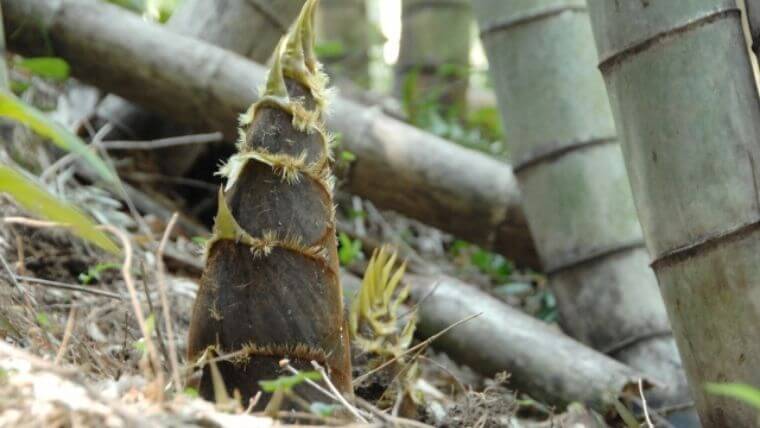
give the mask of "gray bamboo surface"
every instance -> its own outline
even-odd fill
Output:
[[[709,382],[742,382],[760,386],[760,265],[757,258],[760,251],[760,197],[757,178],[760,173],[756,159],[760,159],[760,108],[738,9],[735,0],[701,0],[670,2],[614,2],[595,0],[588,2],[600,59],[600,69],[606,81],[639,216],[647,244],[702,423],[706,427],[755,426],[758,411],[738,401],[708,393],[704,385]]]
[[[654,274],[647,264],[649,260],[638,221],[602,77],[596,68],[597,54],[584,0],[476,0],[474,4],[508,138],[507,143],[514,158],[516,175],[522,191],[527,218],[552,287],[557,297],[561,324],[569,334],[647,373],[665,385],[649,393],[648,402],[654,408],[679,406],[692,402]],[[691,419],[696,423],[696,414],[692,412]]]

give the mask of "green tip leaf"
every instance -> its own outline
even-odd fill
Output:
[[[307,0],[302,9],[294,24],[287,35],[287,43],[283,60],[286,72],[294,74],[304,73],[309,71],[306,62],[304,46],[304,34],[310,26],[311,16],[314,12],[313,7],[313,1]]]
[[[268,75],[265,88],[264,96],[270,96],[283,98],[287,98],[288,96],[286,85],[284,79],[282,64],[283,49],[286,42],[286,38],[282,38],[275,49],[273,63]]]
[[[75,234],[109,252],[115,254],[120,253],[119,247],[101,231],[96,228],[96,224],[86,215],[70,204],[58,199],[28,177],[6,165],[0,165],[0,192],[8,193],[25,209],[36,215],[51,221],[67,225]]]
[[[316,72],[318,67],[318,61],[315,50],[316,39],[315,26],[314,20],[315,22],[316,9],[318,4],[318,0],[307,0],[304,8],[306,11],[306,16],[305,21],[301,29],[302,44],[304,55],[305,63],[308,69],[312,72]]]
[[[83,141],[38,110],[24,103],[11,93],[4,89],[0,89],[0,116],[9,118],[25,125],[38,134],[49,139],[55,144],[65,150],[79,155],[105,180],[111,184],[117,181],[114,173],[111,169],[103,160],[87,147]]]

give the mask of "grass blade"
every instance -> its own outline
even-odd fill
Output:
[[[82,140],[48,117],[38,110],[28,105],[6,90],[0,88],[0,116],[12,119],[27,126],[38,134],[49,139],[55,144],[65,150],[79,155],[105,180],[110,183],[116,183],[116,177],[114,173],[104,161],[87,147]]]
[[[730,397],[745,402],[760,410],[760,390],[750,385],[738,383],[706,383],[705,388],[710,394],[719,395]]]
[[[96,228],[96,224],[86,215],[73,206],[57,198],[31,179],[7,165],[0,164],[0,192],[5,192],[9,194],[25,209],[48,220],[67,225],[78,236],[113,254],[118,254],[121,250],[104,233]]]

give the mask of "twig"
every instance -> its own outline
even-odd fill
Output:
[[[357,409],[349,403],[337,389],[334,385],[330,380],[327,374],[325,369],[315,361],[311,361],[312,366],[321,374],[324,381],[332,392],[337,398],[340,403],[349,410],[350,413],[358,420],[363,423],[367,423],[368,421],[358,413]]]
[[[101,156],[111,169],[115,178],[115,183],[114,190],[118,192],[118,196],[122,198],[141,231],[149,238],[153,238],[150,228],[143,217],[138,211],[132,198],[128,192],[125,184],[119,176],[113,161],[103,146],[103,137],[111,132],[114,126],[109,123],[105,123],[97,132],[93,137],[90,144],[100,151]]]
[[[108,150],[154,150],[171,147],[185,145],[214,143],[223,141],[223,134],[220,132],[197,134],[181,136],[145,141],[121,141],[117,140],[105,141],[101,145]]]
[[[645,418],[646,423],[648,428],[654,428],[654,425],[653,425],[649,415],[648,407],[644,393],[643,388],[643,382],[641,378],[638,381],[639,392],[642,402],[642,406]]]
[[[146,182],[156,182],[173,184],[195,188],[216,194],[218,191],[218,185],[217,185],[200,180],[183,177],[178,177],[159,174],[155,174],[140,172],[133,172],[125,174],[125,178],[133,181]]]
[[[304,381],[309,385],[313,387],[324,395],[328,398],[335,400],[337,400],[337,398],[334,394],[329,391],[325,389],[320,385],[312,380],[304,377]],[[297,375],[301,372],[295,368],[291,365],[290,365],[288,360],[284,360],[280,363],[286,363],[282,366],[294,375]]]
[[[311,379],[305,378],[304,380],[307,384],[311,386],[324,395],[332,400],[336,401],[340,401],[340,398],[330,391],[329,391]],[[297,369],[290,365],[288,360],[282,360],[281,363],[283,368],[296,375],[300,373]],[[348,409],[353,412],[351,407],[349,404]],[[327,379],[326,375],[322,374],[323,378]],[[352,409],[358,412],[358,409]],[[363,421],[366,423],[366,420]],[[362,420],[360,416],[360,420]]]
[[[41,182],[46,182],[60,169],[74,161],[79,157],[79,154],[71,152],[63,156],[57,160],[43,171],[39,178]]]
[[[72,305],[70,311],[60,346],[54,360],[54,364],[58,366],[63,358],[66,352],[68,344],[72,335],[73,330],[76,317],[76,306]]]
[[[11,228],[12,233],[15,237],[17,253],[17,263],[16,269],[19,274],[24,275],[26,272],[25,262],[24,245],[22,237],[16,232],[15,228]]]
[[[415,420],[401,417],[396,417],[389,415],[378,409],[372,404],[360,397],[356,397],[355,401],[372,414],[384,421],[390,424],[390,426],[408,426],[420,428],[432,428],[432,426]]]
[[[128,289],[135,314],[145,342],[148,353],[152,361],[159,386],[157,390],[159,402],[163,400],[163,374],[157,352],[151,339],[140,303],[137,296],[137,292],[131,272],[132,259],[133,255],[132,250],[132,246],[128,237],[125,232],[111,225],[98,226],[101,229],[106,230],[115,235],[121,242],[124,249],[125,256],[121,271],[123,278]]]
[[[162,237],[158,247],[156,256],[158,285],[165,327],[168,338],[169,356],[173,381],[175,385],[175,390],[178,394],[182,392],[181,378],[179,371],[179,365],[174,335],[166,289],[166,285],[165,268],[163,260],[164,250],[169,238],[178,218],[178,213],[174,213],[171,218]]]
[[[4,223],[9,224],[17,224],[30,227],[37,228],[68,228],[72,226],[65,223],[61,223],[49,221],[30,219],[31,218],[13,216],[9,216],[3,218]]]
[[[649,409],[650,414],[652,422],[655,427],[666,428],[675,428],[664,416],[659,413],[659,409]],[[637,405],[642,408],[645,406],[641,400],[636,397],[632,396],[628,398],[632,401],[631,402]]]
[[[432,336],[407,350],[401,354],[387,361],[374,369],[360,376],[353,380],[353,385],[358,385],[366,378],[379,371],[398,360],[399,358],[425,347],[441,336],[454,328],[475,318],[482,315],[482,311],[481,313],[474,314],[464,318],[454,323]]]
[[[17,280],[17,278],[15,274],[10,267],[3,255],[0,252],[0,262],[2,263],[3,267],[7,272],[10,279],[11,283],[16,289],[20,290],[22,289],[20,285]]]
[[[145,296],[149,311],[149,317],[152,313],[154,317],[158,316],[157,312],[154,307],[147,281],[148,276],[143,263],[141,261],[140,265],[142,276],[142,283]],[[165,361],[169,362],[169,357],[161,328],[161,323],[154,323],[154,330],[155,330],[159,346],[161,353]]]
[[[77,285],[51,280],[26,276],[15,275],[14,278],[28,283],[46,286],[85,293],[120,300],[124,300],[123,296],[112,292],[85,287]]]

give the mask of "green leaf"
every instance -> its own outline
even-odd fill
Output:
[[[362,243],[358,240],[352,240],[346,233],[342,232],[338,235],[339,241],[339,258],[341,265],[348,266],[361,256]]]
[[[133,348],[142,354],[145,354],[147,351],[147,347],[145,342],[145,338],[141,338],[133,342]]]
[[[46,329],[50,327],[50,322],[49,318],[47,314],[43,312],[38,312],[36,315],[36,320],[38,324],[42,327]]]
[[[200,236],[195,236],[191,238],[191,241],[197,245],[201,246],[205,246],[207,243],[209,239],[208,237]]]
[[[17,171],[9,166],[0,164],[0,192],[8,193],[25,209],[36,215],[51,221],[67,225],[77,235],[111,253],[116,254],[120,253],[119,248],[101,231],[96,228],[96,224],[86,215],[72,205],[58,199],[30,178]]]
[[[198,390],[192,387],[186,387],[183,392],[184,394],[185,395],[191,398],[198,398],[199,394]]]
[[[348,150],[344,150],[340,152],[340,159],[346,162],[352,162],[356,160],[356,155]]]
[[[133,343],[133,347],[142,354],[145,354],[147,351],[147,346],[146,341],[150,338],[142,337],[134,342]],[[151,313],[145,320],[147,336],[151,335],[155,328],[155,316]]]
[[[264,392],[272,393],[279,390],[284,391],[289,391],[296,386],[306,381],[307,380],[318,381],[322,379],[321,373],[314,371],[306,371],[290,376],[283,376],[273,380],[259,381],[259,384]]]
[[[350,208],[346,211],[348,216],[351,220],[364,218],[368,217],[366,211],[360,209],[356,209]]]
[[[123,265],[116,263],[99,263],[94,266],[90,267],[86,273],[80,273],[78,278],[81,283],[85,285],[89,284],[95,280],[100,280],[102,272],[109,270],[120,270]]]
[[[706,391],[714,395],[720,395],[730,397],[744,402],[760,410],[760,390],[750,385],[739,383],[708,383],[704,385]]]
[[[334,41],[326,41],[319,43],[315,46],[315,52],[318,57],[324,59],[336,59],[341,57],[345,55],[346,51],[345,47],[341,41],[336,40]]]
[[[27,90],[31,85],[30,83],[22,81],[16,80],[11,80],[10,85],[11,91],[16,94],[21,94]]]
[[[631,411],[618,399],[613,399],[612,403],[621,418],[626,425],[627,428],[640,428],[640,425]]]
[[[155,328],[155,316],[152,312],[145,320],[147,335],[151,335]]]
[[[78,154],[105,180],[110,183],[116,183],[116,176],[105,162],[87,147],[83,141],[36,109],[24,103],[11,93],[4,89],[0,89],[0,116],[15,120],[27,126],[40,135],[49,139],[56,145],[69,152]]]
[[[37,57],[35,58],[28,58],[17,61],[15,65],[20,68],[25,70],[30,73],[46,79],[57,81],[65,81],[70,75],[70,68],[67,62],[61,58],[53,57]]]

